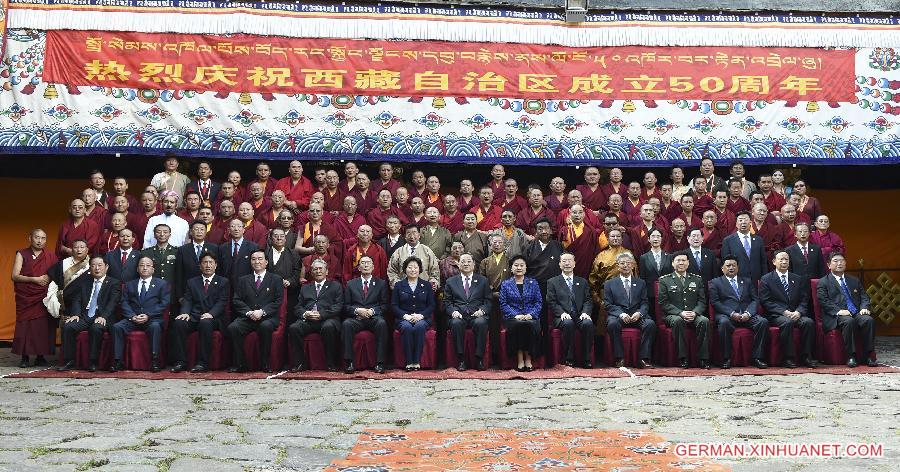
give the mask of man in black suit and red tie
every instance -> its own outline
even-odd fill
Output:
[[[251,254],[260,248],[256,243],[248,239],[244,238],[245,228],[243,223],[238,219],[234,219],[229,224],[228,229],[230,237],[223,244],[219,245],[219,274],[229,278],[232,287],[236,289],[239,279],[253,272],[250,261]]]
[[[104,257],[108,267],[107,275],[124,283],[138,278],[137,269],[137,263],[141,252],[133,247],[134,237],[132,230],[124,228],[118,232],[119,243],[119,247],[107,253]]]
[[[485,276],[475,273],[475,262],[471,254],[465,253],[460,256],[459,262],[460,274],[447,279],[444,289],[444,302],[445,312],[449,314],[449,324],[459,362],[456,370],[463,371],[467,369],[464,352],[465,329],[472,328],[475,341],[476,368],[481,371],[486,369],[483,359],[486,349],[489,327],[489,319],[493,296],[489,281]]]
[[[846,261],[843,254],[834,252],[829,256],[829,267],[831,274],[820,279],[817,288],[817,295],[822,309],[822,320],[825,331],[837,329],[841,331],[844,347],[848,357],[847,366],[853,368],[863,359],[856,359],[855,335],[859,335],[863,347],[862,351],[868,366],[874,367],[879,364],[870,357],[874,347],[874,320],[869,309],[870,300],[858,278],[846,274]]]
[[[316,259],[311,263],[312,281],[301,287],[298,303],[295,309],[295,315],[297,319],[289,328],[290,341],[299,360],[292,371],[297,372],[306,370],[307,366],[304,350],[304,339],[306,335],[316,332],[320,334],[325,350],[327,370],[331,372],[337,371],[337,365],[336,361],[339,335],[341,330],[340,316],[344,309],[344,293],[342,285],[334,280],[327,280],[328,272],[327,263],[320,259]]]
[[[820,246],[809,242],[810,232],[809,224],[800,222],[795,225],[794,233],[797,240],[796,243],[785,248],[790,258],[790,272],[797,274],[809,281],[813,279],[819,279],[825,276],[826,272],[825,267],[825,263]]]
[[[205,372],[208,368],[213,342],[213,331],[224,329],[224,316],[228,300],[230,284],[227,278],[216,274],[217,262],[213,252],[204,252],[199,263],[200,275],[187,280],[181,305],[181,314],[176,317],[172,324],[173,332],[173,348],[172,357],[174,365],[171,371],[177,373],[186,369],[186,344],[188,336],[196,330],[199,334],[199,345],[197,361],[191,370],[192,373]]]
[[[785,357],[784,366],[790,368],[796,367],[793,339],[793,327],[800,329],[800,346],[796,347],[803,365],[813,368],[818,365],[812,356],[815,323],[809,308],[809,288],[804,278],[788,271],[790,262],[788,252],[779,249],[774,256],[775,270],[764,275],[759,284],[759,298],[770,324],[780,329],[779,340]]]
[[[240,278],[234,288],[232,321],[228,328],[232,344],[232,352],[233,362],[229,372],[247,372],[245,360],[244,347],[244,339],[251,331],[258,334],[262,371],[269,373],[273,370],[269,362],[271,349],[272,335],[279,325],[279,311],[283,300],[284,286],[281,277],[267,269],[267,261],[264,251],[257,249],[250,254],[250,265],[253,272]],[[226,243],[223,247],[230,246]],[[245,244],[251,243],[245,240]]]
[[[752,364],[758,368],[766,368],[767,364],[762,360],[765,342],[769,325],[767,320],[757,314],[758,306],[757,286],[748,278],[738,276],[738,263],[736,258],[729,256],[724,258],[722,265],[723,276],[718,277],[710,282],[709,293],[720,341],[722,344],[723,362],[720,368],[728,370],[731,366],[732,342],[732,334],[736,326],[750,328],[754,334],[754,339],[752,353]]]
[[[361,275],[348,281],[344,296],[344,306],[346,317],[342,323],[343,355],[346,364],[345,373],[350,374],[355,373],[355,367],[353,363],[353,343],[355,335],[362,330],[368,330],[374,333],[376,340],[376,359],[375,372],[380,374],[385,372],[384,366],[388,339],[388,326],[383,316],[387,306],[387,288],[386,281],[373,276],[374,262],[370,256],[362,255],[356,265]]]
[[[189,235],[190,237],[188,241],[177,249],[174,272],[174,281],[173,288],[176,300],[180,300],[184,297],[188,280],[201,275],[200,260],[205,253],[209,253],[218,254],[218,246],[207,241],[206,242],[207,232],[206,222],[195,220],[190,225]],[[182,309],[181,313],[186,313]]]

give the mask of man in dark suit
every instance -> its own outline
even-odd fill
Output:
[[[70,315],[65,317],[62,330],[63,362],[56,370],[65,371],[74,369],[77,337],[81,331],[88,330],[89,336],[89,371],[93,372],[97,370],[103,335],[112,324],[120,297],[121,285],[120,281],[108,276],[108,266],[102,257],[97,256],[90,259],[90,273],[92,278],[76,282],[80,285],[69,302],[67,311]]]
[[[376,364],[374,369],[376,373],[382,374],[385,370],[384,366],[388,340],[388,326],[383,316],[387,306],[388,293],[386,281],[373,276],[374,264],[372,257],[364,255],[359,258],[357,266],[361,277],[354,277],[347,282],[344,297],[344,306],[346,317],[342,324],[343,355],[346,363],[345,373],[351,374],[355,372],[355,367],[353,363],[353,343],[355,335],[362,330],[370,330],[376,337]]]
[[[739,211],[736,217],[737,232],[728,236],[723,239],[721,254],[722,259],[731,256],[736,258],[739,264],[739,276],[750,278],[752,282],[757,283],[768,268],[766,257],[765,242],[757,235],[750,234],[750,227],[751,217],[748,211]]]
[[[810,289],[802,277],[788,271],[790,260],[787,252],[779,249],[774,256],[775,270],[764,275],[759,284],[759,301],[763,306],[770,325],[780,328],[779,341],[785,356],[784,366],[790,368],[796,367],[793,339],[793,327],[800,329],[800,344],[797,348],[802,364],[809,367],[816,367],[817,363],[812,357],[815,323],[808,305]]]
[[[407,243],[400,232],[402,225],[400,218],[392,215],[386,219],[385,226],[387,233],[384,237],[379,240],[378,243],[384,250],[388,261],[390,260],[394,252]]]
[[[575,333],[577,329],[582,335],[582,367],[588,369],[592,368],[591,349],[596,328],[591,318],[593,310],[593,302],[588,281],[583,278],[574,275],[575,257],[572,253],[564,253],[560,256],[559,263],[561,274],[552,278],[547,281],[547,304],[553,316],[552,326],[560,330],[562,335],[562,349],[564,357],[563,363],[568,366],[574,366]]]
[[[446,280],[444,291],[444,304],[445,312],[449,314],[449,324],[459,362],[456,370],[465,371],[467,367],[465,362],[464,349],[465,330],[471,328],[475,338],[476,369],[481,370],[486,370],[483,360],[487,343],[492,300],[492,292],[487,278],[483,275],[474,273],[475,265],[472,255],[464,252],[460,257],[459,262],[460,274]]]
[[[227,328],[232,342],[232,366],[228,372],[247,372],[245,360],[244,347],[244,338],[251,332],[256,332],[259,339],[259,348],[262,371],[268,373],[272,372],[272,367],[269,362],[271,349],[272,335],[279,325],[279,311],[283,301],[284,289],[281,277],[267,269],[267,261],[263,250],[256,249],[249,256],[252,273],[242,276],[234,287],[232,321]],[[243,244],[250,244],[248,240]]]
[[[864,355],[868,366],[874,367],[879,364],[870,357],[874,347],[874,320],[869,309],[870,300],[858,278],[846,274],[846,260],[842,253],[832,253],[829,258],[829,267],[831,274],[820,279],[817,288],[817,296],[821,306],[823,327],[825,331],[837,329],[841,331],[844,347],[848,356],[847,367],[856,367],[863,359],[856,359],[855,335],[859,335],[862,343]]]
[[[826,272],[824,259],[821,249],[818,245],[809,242],[810,228],[808,223],[796,223],[794,231],[797,242],[787,247],[786,250],[790,258],[790,262],[789,271],[801,276],[808,282],[814,279],[819,279],[825,276]]]
[[[200,261],[200,275],[187,280],[181,304],[181,314],[177,316],[173,322],[173,351],[171,356],[174,361],[173,374],[186,369],[186,345],[188,336],[196,330],[199,334],[199,345],[197,361],[191,370],[192,373],[205,372],[208,368],[213,342],[213,331],[224,329],[224,317],[228,300],[230,284],[227,278],[215,274],[217,263],[214,252],[203,252]]]
[[[687,271],[700,276],[704,287],[706,287],[711,280],[718,276],[718,271],[719,267],[717,263],[716,256],[713,250],[701,246],[703,239],[703,232],[699,229],[693,229],[689,231],[688,238],[689,247],[680,253],[688,256],[688,267]]]
[[[727,185],[725,179],[714,174],[715,170],[713,160],[707,156],[701,159],[699,177],[704,179],[706,191],[711,195],[715,195],[715,192],[719,190],[727,190]]]
[[[304,371],[308,368],[304,351],[304,336],[315,332],[321,335],[325,351],[327,371],[332,372],[337,371],[337,356],[338,340],[341,329],[340,316],[344,309],[344,293],[340,283],[333,280],[327,280],[328,272],[327,264],[319,258],[311,263],[312,281],[301,287],[299,300],[295,310],[296,321],[288,327],[291,342],[298,360],[292,372]]]
[[[200,262],[202,257],[205,253],[210,253],[218,255],[218,247],[214,244],[210,243],[206,241],[207,231],[206,223],[200,220],[196,220],[191,223],[189,235],[191,239],[177,249],[176,256],[174,274],[174,286],[175,296],[176,300],[181,300],[185,295],[187,288],[187,281],[201,274]],[[180,313],[187,313],[183,308]]]
[[[250,255],[260,248],[254,242],[244,238],[244,234],[245,230],[244,225],[239,219],[233,219],[228,226],[230,238],[219,246],[219,274],[229,278],[232,288],[235,289],[240,278],[250,274],[253,272],[250,261]]]
[[[732,334],[736,326],[749,328],[754,332],[754,338],[752,355],[752,364],[758,368],[766,368],[767,364],[762,360],[765,342],[768,331],[768,321],[763,317],[758,315],[758,298],[756,285],[747,278],[738,276],[738,263],[736,258],[729,256],[723,259],[722,269],[723,275],[711,281],[709,289],[710,299],[718,331],[719,338],[722,345],[723,359],[722,368],[728,370],[731,366],[732,344]]]
[[[553,233],[551,223],[547,217],[541,217],[534,222],[535,230],[535,239],[527,244],[524,254],[526,258],[527,268],[526,275],[537,280],[544,294],[546,294],[548,280],[560,274],[559,261],[564,249],[559,241],[552,239]]]
[[[624,367],[624,352],[622,338],[622,327],[639,328],[641,333],[638,368],[653,368],[650,358],[651,352],[657,329],[649,308],[647,284],[641,279],[633,274],[634,262],[633,256],[629,253],[624,253],[617,256],[616,261],[619,271],[619,276],[606,281],[604,285],[604,307],[607,313],[607,333],[612,344],[616,367]]]
[[[201,203],[204,207],[211,208],[216,201],[221,188],[221,183],[211,180],[212,170],[210,164],[206,161],[201,161],[197,167],[197,177],[186,186],[185,193],[190,192],[196,192],[200,195]]]
[[[275,228],[270,232],[271,244],[265,248],[265,252],[269,270],[282,277],[284,286],[287,290],[287,303],[288,315],[293,319],[293,310],[296,305],[299,293],[300,283],[299,277],[301,260],[295,251],[287,245],[287,236],[285,230],[281,228]],[[289,320],[289,325],[292,321],[293,320]]]
[[[691,323],[695,325],[697,340],[699,347],[699,360],[700,368],[710,369],[708,340],[709,320],[703,313],[708,309],[702,279],[698,275],[687,272],[689,258],[687,254],[678,254],[673,259],[673,273],[665,275],[659,279],[659,291],[658,295],[659,303],[665,317],[665,323],[672,330],[672,334],[678,346],[679,367],[685,368],[689,366],[687,344],[684,337],[684,326]]]
[[[122,363],[126,335],[135,330],[144,330],[150,339],[151,347],[151,371],[158,372],[162,366],[159,356],[160,347],[162,339],[164,320],[163,316],[171,300],[169,283],[162,279],[154,276],[154,265],[151,257],[143,256],[138,260],[138,272],[139,278],[125,284],[122,299],[122,314],[123,318],[112,326],[114,359],[109,371],[115,372],[124,368]]]
[[[119,242],[119,247],[107,253],[104,257],[104,259],[108,267],[107,275],[124,283],[138,278],[137,269],[137,263],[140,255],[140,251],[133,248],[134,237],[132,230],[125,228],[118,232]]]

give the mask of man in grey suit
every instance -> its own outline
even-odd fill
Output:
[[[593,303],[589,284],[586,279],[574,275],[575,261],[574,255],[570,253],[562,253],[559,264],[562,274],[549,279],[547,283],[547,303],[553,315],[552,325],[562,332],[562,347],[564,358],[563,363],[568,366],[574,366],[575,331],[578,330],[582,336],[582,350],[583,368],[589,369],[593,367],[591,356],[591,350],[596,329],[591,317],[593,310]]]
[[[355,335],[362,330],[368,330],[374,333],[376,340],[376,363],[374,371],[381,374],[385,371],[384,365],[388,339],[388,327],[383,315],[387,307],[388,294],[386,281],[373,277],[374,265],[373,259],[369,255],[364,255],[359,258],[357,266],[361,277],[355,277],[347,282],[344,298],[346,318],[342,322],[343,357],[346,363],[345,373],[352,374],[356,371],[353,362],[353,344]]]
[[[767,364],[762,360],[765,342],[769,326],[767,320],[757,314],[758,306],[757,286],[747,278],[738,276],[738,263],[735,257],[729,256],[723,260],[722,271],[724,275],[712,280],[709,287],[709,293],[715,321],[717,326],[719,339],[722,344],[723,360],[721,369],[729,369],[731,365],[732,343],[732,334],[736,326],[750,328],[754,334],[752,354],[752,364],[758,368],[766,368]]]
[[[829,268],[832,273],[820,279],[817,288],[816,293],[822,309],[822,321],[825,332],[836,329],[841,331],[844,347],[848,357],[847,366],[853,368],[863,359],[856,360],[855,335],[859,335],[862,342],[864,355],[868,366],[874,367],[879,364],[870,357],[874,347],[874,320],[869,309],[870,300],[859,280],[855,277],[845,274],[846,266],[845,257],[840,253],[832,253],[829,257]]]
[[[790,368],[796,367],[793,339],[793,327],[800,329],[800,345],[796,347],[800,354],[801,363],[812,368],[818,365],[812,358],[812,350],[815,331],[815,323],[809,309],[808,303],[810,290],[805,279],[796,274],[788,272],[789,258],[787,251],[779,250],[774,255],[775,270],[763,276],[759,286],[759,298],[771,326],[777,326],[780,330],[779,340],[785,357],[784,366]]]
[[[641,279],[633,274],[634,262],[633,256],[628,252],[618,255],[616,261],[620,275],[609,280],[604,285],[604,307],[607,312],[607,334],[610,338],[612,344],[616,367],[624,367],[624,354],[621,331],[623,327],[640,328],[641,334],[638,368],[653,368],[650,359],[651,351],[657,329],[649,310],[647,290],[647,284]]]
[[[456,370],[465,371],[467,367],[465,362],[464,349],[465,329],[472,328],[475,338],[476,369],[484,371],[486,367],[483,361],[488,337],[489,319],[492,302],[492,292],[487,278],[483,275],[474,273],[475,263],[472,254],[465,253],[460,256],[459,265],[461,274],[450,278],[446,282],[444,289],[444,302],[445,312],[450,314],[449,324],[459,362]]]
[[[751,217],[748,211],[739,211],[736,217],[737,232],[724,238],[722,244],[721,255],[723,259],[730,256],[735,257],[739,264],[739,276],[748,278],[755,283],[759,281],[768,268],[764,241],[757,235],[750,234],[750,227]]]
[[[290,341],[299,360],[291,371],[296,372],[307,370],[303,341],[306,335],[316,332],[321,335],[325,350],[327,371],[332,372],[337,372],[336,356],[338,345],[338,340],[341,329],[340,316],[344,309],[344,293],[341,284],[334,280],[326,280],[328,273],[327,263],[320,259],[315,259],[311,265],[313,281],[301,287],[299,300],[295,310],[296,320],[289,328]]]

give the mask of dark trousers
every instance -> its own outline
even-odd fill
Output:
[[[567,320],[563,320],[559,318],[554,319],[554,327],[561,331],[562,345],[564,360],[569,361],[574,361],[575,337],[576,329],[581,333],[582,339],[582,358],[584,362],[591,362],[591,351],[593,338],[596,328],[593,322],[590,318],[586,319],[582,319],[578,316]]]
[[[244,341],[246,335],[252,332],[256,332],[259,339],[260,361],[263,366],[268,367],[269,363],[273,332],[278,328],[279,322],[278,317],[264,318],[258,321],[254,321],[249,318],[244,316],[236,319],[229,324],[228,328],[229,336],[232,342],[232,348],[233,356],[232,363],[235,367],[246,368],[245,362]]]
[[[526,351],[532,356],[536,356],[538,343],[540,332],[540,322],[534,319],[530,320],[505,319],[503,323],[506,330],[506,338],[507,350],[506,355],[515,355],[519,351]]]
[[[856,351],[855,334],[858,334],[863,345],[864,359],[868,358],[874,349],[874,332],[875,326],[874,319],[869,315],[858,315],[851,316],[837,316],[837,328],[841,333],[845,350],[848,356],[856,356]]]
[[[750,328],[754,334],[753,347],[751,357],[754,359],[763,359],[764,347],[769,325],[768,321],[763,316],[753,315],[745,322],[735,322],[729,316],[718,314],[716,319],[718,334],[722,346],[723,360],[731,359],[732,355],[732,334],[736,327]]]
[[[90,324],[83,320],[79,320],[69,323],[64,323],[62,329],[63,357],[65,362],[75,361],[75,357],[77,338],[80,332],[88,329],[89,343],[89,359],[91,363],[97,363],[99,360],[103,337],[104,334],[107,330],[107,326],[98,324],[92,321]]]
[[[306,363],[304,348],[304,339],[308,334],[315,333],[320,334],[324,346],[326,361],[328,367],[336,367],[336,362],[339,336],[341,329],[341,325],[339,320],[335,318],[313,321],[300,319],[289,326],[289,331],[290,341],[293,347],[294,352],[298,359],[297,363]]]
[[[708,334],[709,326],[709,321],[707,317],[702,315],[697,315],[693,321],[688,324],[680,315],[667,315],[665,319],[665,325],[672,330],[672,334],[678,347],[678,359],[684,359],[688,358],[688,353],[687,344],[684,335],[685,325],[692,324],[695,328],[697,341],[699,345],[699,359],[709,361],[709,338]]]
[[[785,359],[795,359],[795,347],[802,358],[812,357],[815,323],[813,319],[802,315],[796,322],[783,315],[778,316],[773,316],[769,318],[769,325],[780,328],[779,341]],[[798,328],[800,333],[800,346],[793,346],[793,327]]]
[[[213,344],[213,332],[220,329],[219,321],[214,318],[195,321],[191,320],[185,321],[175,319],[172,324],[173,337],[171,359],[176,363],[187,361],[186,350],[187,339],[192,332],[197,331],[199,344],[198,348],[197,363],[208,367]]]
[[[401,336],[401,341],[403,348],[405,361],[407,365],[412,364],[420,364],[425,341],[425,333],[429,326],[427,322],[423,320],[413,324],[408,321],[402,319],[398,322],[397,326]]]
[[[384,363],[388,338],[388,330],[386,321],[380,316],[374,316],[370,318],[348,318],[343,321],[342,326],[343,357],[347,362],[352,361],[353,357],[353,350],[354,338],[357,333],[363,330],[371,331],[375,335],[376,341],[376,363]]]
[[[145,331],[150,339],[152,357],[157,358],[162,339],[163,328],[163,324],[161,320],[149,320],[142,324],[135,323],[129,319],[123,319],[114,324],[112,328],[114,347],[114,360],[119,361],[123,360],[124,352],[125,338],[131,332],[137,330]]]
[[[463,315],[463,318],[450,318],[449,323],[450,328],[454,341],[456,352],[458,356],[463,356],[464,352],[464,347],[465,333],[467,328],[471,328],[475,337],[476,358],[483,359],[485,353],[488,336],[489,322],[486,316],[475,317]]]
[[[655,322],[648,318],[642,317],[633,323],[627,324],[622,322],[621,318],[613,316],[607,316],[607,336],[609,336],[613,351],[613,357],[617,360],[624,358],[624,352],[622,338],[622,328],[640,328],[641,334],[638,358],[642,360],[649,360],[651,356],[651,352],[657,330]]]

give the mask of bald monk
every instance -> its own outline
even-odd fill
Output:
[[[650,205],[652,209],[654,217],[653,224],[657,227],[661,229],[665,233],[669,231],[670,221],[665,216],[661,214],[661,204],[659,199],[655,197],[651,197],[645,203]]]
[[[633,219],[623,208],[624,201],[622,196],[617,193],[609,196],[607,203],[609,208],[609,212],[614,214],[618,218],[620,226],[629,227],[633,225]]]
[[[313,194],[310,200],[310,205],[315,204],[319,205],[319,207],[323,209],[322,214],[322,220],[331,225],[334,223],[334,215],[330,212],[324,210],[325,206],[324,205],[325,198],[322,192],[316,191]],[[297,230],[310,220],[309,210],[299,213],[296,223]]]
[[[774,260],[774,254],[779,250],[786,248],[794,243],[793,234],[788,234],[785,232],[786,226],[768,221],[769,211],[764,203],[755,204],[752,210],[751,217],[750,233],[758,235],[763,241],[768,261]]]
[[[278,218],[282,211],[286,209],[285,203],[286,199],[284,192],[278,189],[274,190],[269,198],[270,202],[269,208],[264,212],[260,213],[256,213],[256,219],[269,230],[273,229],[278,226]]]
[[[703,215],[703,227],[700,229],[703,236],[702,246],[707,248],[713,251],[718,258],[721,251],[723,236],[718,227],[715,211],[707,210]]]
[[[463,221],[464,228],[453,236],[453,242],[459,242],[463,244],[464,249],[463,253],[467,253],[471,254],[476,265],[480,264],[481,260],[487,256],[488,252],[488,238],[486,233],[477,230],[477,218],[474,212],[469,212],[464,214]]]
[[[664,247],[665,252],[672,254],[687,249],[688,245],[687,236],[687,229],[684,220],[677,218],[672,221],[669,236],[666,240]]]
[[[364,216],[370,209],[375,207],[376,205],[377,194],[370,189],[371,182],[367,174],[363,173],[359,173],[356,178],[356,186],[346,195],[355,197],[358,207],[357,212]]]
[[[377,196],[382,190],[386,189],[393,195],[400,186],[400,182],[393,178],[394,171],[393,164],[386,162],[382,162],[378,168],[378,178],[371,183],[371,189]]]
[[[348,281],[360,276],[360,272],[358,266],[361,257],[366,256],[371,257],[374,267],[372,274],[376,277],[385,280],[387,279],[387,271],[388,259],[386,253],[382,247],[373,241],[371,226],[365,224],[360,226],[354,239],[344,241],[345,247],[343,254],[343,280]]]
[[[713,207],[712,211],[715,213],[717,221],[717,227],[721,235],[729,235],[735,231],[736,219],[736,214],[732,213],[727,207],[728,198],[726,190],[716,190],[713,200]]]
[[[494,204],[494,193],[490,186],[485,186],[481,188],[479,193],[480,205],[473,210],[477,220],[477,230],[489,232],[502,227],[501,216],[502,210],[500,206]]]
[[[339,240],[349,239],[355,237],[360,227],[366,223],[366,219],[357,212],[358,206],[356,198],[352,196],[345,196],[343,204],[343,210],[339,215],[335,217],[333,225]]]
[[[275,190],[281,190],[285,198],[284,206],[296,213],[307,209],[314,190],[312,183],[309,179],[303,176],[303,167],[301,162],[297,160],[290,161],[288,168],[289,175],[277,181],[275,186]]]
[[[202,201],[199,193],[194,190],[187,190],[184,196],[184,207],[177,211],[176,215],[188,222],[191,222],[197,219],[198,212],[202,205]]]
[[[263,199],[266,200],[270,197],[276,186],[276,180],[271,178],[271,168],[267,162],[259,162],[256,167],[256,178],[247,185],[248,191],[254,183],[259,183],[262,191]],[[250,201],[249,196],[245,200]]]
[[[214,244],[220,244],[226,241],[229,236],[229,226],[232,220],[236,219],[235,213],[236,209],[234,203],[230,200],[224,200],[220,202],[218,209],[218,215],[213,221],[210,231],[208,232],[207,239]]]
[[[393,198],[389,189],[383,189],[378,193],[377,202],[377,206],[369,211],[366,216],[367,222],[371,227],[373,232],[373,239],[377,241],[384,237],[387,233],[386,224],[388,217],[393,216],[397,217],[404,226],[410,222],[408,220],[401,210],[393,205]]]
[[[687,230],[694,229],[699,229],[703,226],[702,219],[702,214],[699,215],[694,212],[694,198],[691,194],[683,194],[680,201],[681,213],[676,217],[683,221]]]
[[[97,224],[98,227],[102,229],[106,223],[107,215],[107,210],[97,202],[97,193],[92,189],[88,188],[83,191],[81,198],[85,205],[85,217],[93,221]]]
[[[583,200],[582,204],[592,211],[599,211],[606,207],[607,200],[607,196],[604,192],[600,184],[600,173],[598,167],[590,166],[585,169],[584,176],[584,184],[579,184],[574,188],[579,191]]]
[[[502,210],[512,210],[514,215],[529,205],[525,198],[517,194],[518,190],[518,182],[514,179],[505,179],[504,197],[498,203]]]
[[[314,238],[313,252],[302,258],[300,277],[300,283],[303,284],[312,279],[312,274],[311,267],[313,262],[320,259],[325,262],[328,268],[329,272],[337,282],[343,283],[343,262],[340,257],[332,249],[332,245],[330,240],[325,234],[319,234]]]
[[[15,328],[11,353],[21,355],[20,368],[29,367],[30,356],[36,356],[34,366],[47,366],[45,356],[55,354],[56,327],[59,321],[50,316],[42,301],[47,294],[47,287],[50,282],[48,271],[58,260],[54,254],[46,250],[47,234],[41,229],[33,229],[28,236],[29,246],[16,252],[12,270],[12,278],[16,308]]]
[[[798,214],[795,208],[792,204],[789,203],[782,206],[780,214],[780,224],[784,226],[786,232],[792,237],[794,234],[796,225],[799,223],[810,225],[808,222],[798,221]]]
[[[643,202],[641,198],[641,187],[639,182],[631,181],[628,186],[627,195],[624,200],[622,210],[631,217],[633,221],[639,218],[640,208]]]
[[[798,206],[800,201],[800,196],[795,194],[791,194],[787,199],[788,203],[785,205],[791,205],[794,210],[794,217],[790,219],[792,222],[792,226],[794,223],[801,222],[806,223],[813,226],[813,220],[805,213],[797,211]],[[783,220],[786,218],[784,215],[779,215]]]
[[[250,205],[254,215],[254,218],[266,212],[271,207],[271,203],[265,194],[265,190],[261,183],[257,182],[252,182],[248,188],[249,192],[249,197],[246,202]],[[240,206],[237,207],[240,214]]]
[[[471,180],[467,179],[460,180],[460,192],[457,199],[458,201],[459,210],[465,214],[480,205],[480,200],[478,196],[474,195],[474,187]]]
[[[655,223],[654,214],[651,204],[645,203],[641,208],[640,213],[641,221],[629,230],[631,249],[638,254],[643,254],[651,250],[651,245],[649,239],[650,233],[652,229],[659,229],[661,236],[665,235],[667,238],[667,227],[660,228]]]
[[[443,199],[444,207],[444,211],[441,216],[441,220],[440,224],[448,230],[452,235],[463,229],[463,218],[464,214],[458,209],[458,201],[455,196],[451,194],[446,194]]]
[[[339,176],[335,170],[328,170],[326,173],[326,186],[322,191],[324,199],[324,211],[335,214],[341,210],[343,203],[343,199],[344,195],[338,186],[339,182]]]
[[[129,211],[133,213],[137,213],[140,212],[141,205],[139,200],[127,192],[129,187],[127,181],[124,177],[118,176],[114,178],[113,185],[113,192],[107,197],[107,201],[112,200],[120,196],[127,199]]]
[[[623,202],[627,195],[627,190],[628,186],[622,182],[623,176],[621,169],[617,168],[611,168],[609,174],[610,181],[602,186],[603,196],[608,205],[610,195],[616,194],[620,196]]]
[[[728,194],[727,209],[736,215],[739,211],[752,211],[750,203],[743,195],[744,187],[744,183],[742,179],[731,178],[728,182]],[[747,182],[751,185],[754,184]]]
[[[86,241],[89,253],[94,254],[99,246],[99,242],[101,233],[99,225],[85,216],[85,204],[83,200],[79,199],[75,199],[71,203],[69,208],[70,218],[60,226],[57,241],[55,254],[59,259],[71,256],[72,252],[71,246],[74,241],[80,239]]]
[[[557,215],[555,228],[560,228],[572,222],[569,217],[571,207],[575,205],[580,205],[585,208],[583,201],[581,192],[577,189],[569,192],[567,196],[567,203],[568,207],[560,210]],[[589,210],[585,210],[584,223],[591,227],[596,231],[602,230],[602,223],[600,217],[595,212],[588,209]],[[558,229],[553,230],[557,233]]]
[[[658,181],[655,173],[649,171],[644,174],[642,187],[640,197],[641,201],[646,202],[653,198],[661,200],[663,196],[657,184]]]
[[[499,200],[502,198],[505,186],[505,167],[500,164],[495,164],[492,168],[490,172],[492,179],[485,185],[492,189],[492,196],[495,200]]]
[[[609,247],[602,251],[600,251],[592,261],[590,270],[587,279],[591,288],[591,294],[596,304],[602,305],[604,298],[604,284],[609,280],[619,275],[619,268],[616,260],[619,255],[625,253],[631,254],[631,251],[625,248],[621,244],[622,233],[615,229],[608,232]],[[597,335],[603,335],[606,331],[606,314],[604,310],[599,311],[597,326]]]
[[[545,205],[543,193],[539,187],[533,187],[528,190],[528,206],[524,208],[516,214],[515,226],[524,230],[529,236],[535,236],[535,227],[534,222],[545,217],[548,221],[555,222],[552,212],[548,211]],[[554,223],[551,228],[555,234],[556,227]]]
[[[443,197],[440,192],[440,182],[438,176],[429,176],[426,181],[426,190],[422,196],[424,208],[432,207],[432,206],[438,209],[439,213],[444,211],[443,204]]]
[[[694,213],[701,216],[707,211],[712,209],[714,207],[712,197],[707,190],[707,181],[703,176],[699,176],[694,179],[692,193],[694,205]]]
[[[245,230],[244,237],[256,243],[258,247],[265,247],[268,234],[268,229],[254,218],[254,213],[252,204],[248,202],[244,202],[239,205],[238,210],[238,219],[244,224]]]
[[[227,201],[226,200],[239,203],[241,201],[238,197],[234,183],[230,181],[226,181],[222,183],[219,193],[213,202],[213,208],[218,209],[223,201]]]
[[[121,213],[114,213],[111,217],[111,229],[104,229],[98,248],[98,254],[103,255],[118,248],[119,246],[119,240],[118,235],[121,230],[127,228],[127,220],[125,215]]]
[[[318,235],[324,235],[328,241],[339,241],[337,233],[332,225],[323,220],[322,216],[323,212],[323,208],[317,203],[311,203],[308,212],[308,219],[298,230],[297,242],[294,248],[297,253],[302,256],[312,254],[315,250],[315,240]],[[337,265],[338,272],[329,271],[330,274],[337,276],[341,273],[339,264]]]
[[[771,173],[760,175],[758,182],[759,186],[759,190],[762,194],[766,205],[770,212],[777,214],[786,202],[785,198],[777,192],[773,191],[773,179]]]
[[[598,236],[595,230],[584,222],[585,211],[583,205],[574,205],[569,208],[571,222],[560,228],[558,238],[566,251],[575,255],[576,264],[574,270],[575,275],[587,279],[591,269],[591,264],[598,250]]]

